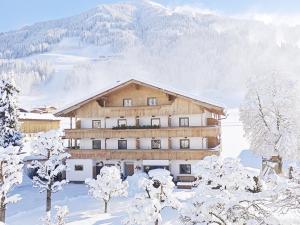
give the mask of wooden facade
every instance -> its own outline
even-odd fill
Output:
[[[89,150],[83,149],[79,150],[69,150],[73,159],[115,159],[146,160],[157,159],[180,160],[198,160],[210,155],[218,155],[220,151],[215,149],[220,143],[220,124],[219,120],[224,113],[224,109],[222,107],[195,99],[195,98],[180,94],[135,80],[129,80],[103,92],[79,102],[55,114],[56,116],[67,117],[71,118],[70,129],[65,129],[65,138],[70,140],[70,144],[74,140],[87,139],[132,138],[136,138],[137,150],[114,150],[110,149],[100,150]],[[171,137],[200,137],[207,138],[207,145],[208,149],[162,150],[139,150],[140,143],[139,138],[153,138],[151,137],[164,138],[169,138],[169,142]],[[137,128],[133,129],[91,128],[82,128],[80,121],[81,118],[91,119],[92,118],[101,118],[106,125],[106,118],[127,118],[132,117],[136,118],[136,124]],[[205,115],[209,117],[205,122],[205,126],[197,125],[198,126],[176,127],[171,125],[171,117],[179,115]],[[168,116],[168,127],[164,127],[144,129],[138,129],[139,117],[159,117]],[[148,105],[147,98],[156,98],[157,105]],[[124,99],[129,99],[133,102],[131,106],[123,106]]]
[[[20,119],[20,128],[21,132],[27,134],[31,134],[41,132],[46,132],[53,129],[59,129],[60,125],[60,120],[54,120],[36,119]]]
[[[68,151],[74,159],[100,159],[115,160],[113,159],[120,160],[200,160],[207,156],[215,155],[219,155],[220,152],[217,150],[202,149],[196,150],[188,150],[183,150],[68,150]]]
[[[140,138],[163,137],[216,137],[220,134],[219,127],[178,127],[176,128],[175,127],[171,128],[145,129],[92,129],[94,128],[88,129],[65,129],[65,139],[74,139],[95,138],[119,138],[123,137],[130,138]]]

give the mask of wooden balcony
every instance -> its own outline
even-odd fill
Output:
[[[219,126],[220,125],[220,121],[214,118],[207,118],[207,125],[210,126]]]
[[[168,128],[146,129],[96,129],[92,128],[80,129],[65,129],[65,138],[67,139],[102,138],[120,138],[124,137],[129,138],[140,138],[163,137],[217,137],[220,133],[219,127],[211,126],[201,127],[178,127]]]
[[[127,150],[80,150],[69,149],[68,151],[71,155],[71,158],[76,159],[92,159],[123,160],[200,160],[207,156],[215,155],[219,155],[220,151],[216,149],[206,149],[192,150],[190,149],[178,150]]]

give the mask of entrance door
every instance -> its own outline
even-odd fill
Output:
[[[134,173],[134,164],[132,163],[125,163],[125,176],[127,177],[128,176],[132,176]]]

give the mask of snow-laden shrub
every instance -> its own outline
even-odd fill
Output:
[[[105,208],[104,209],[104,213],[107,213],[108,204],[111,199],[111,198],[121,196],[127,196],[128,182],[126,181],[122,181],[121,177],[120,170],[114,166],[110,167],[109,167],[104,166],[101,170],[99,176],[98,174],[96,179],[86,179],[85,183],[87,184],[90,189],[89,190],[89,194],[93,197],[100,200],[103,200]]]
[[[139,185],[139,181],[143,178],[148,178],[148,175],[146,173],[142,172],[137,172],[139,173],[135,173],[131,176],[128,176],[126,179],[129,185],[128,188],[128,197],[132,197],[136,194],[139,193],[144,192],[143,187],[142,189]]]
[[[149,171],[149,178],[142,177],[139,182],[139,187],[144,190],[144,192],[136,194],[134,199],[131,201],[130,206],[131,206],[127,211],[128,217],[121,222],[126,225],[149,225],[153,224],[157,225],[162,221],[161,214],[162,210],[168,207],[176,209],[180,208],[180,203],[174,195],[173,191],[175,186],[170,175],[169,171],[158,169]]]

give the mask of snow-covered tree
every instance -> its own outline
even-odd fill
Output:
[[[15,86],[13,80],[9,81],[5,80],[0,80],[0,146],[4,147],[4,148],[10,145],[15,146],[21,146],[22,144],[21,140],[22,138],[20,131],[18,129],[18,115],[17,98],[18,90]]]
[[[299,128],[297,125],[296,111],[297,101],[295,89],[295,82],[288,79],[288,77],[283,74],[277,73],[273,73],[269,75],[257,76],[250,81],[248,85],[248,90],[243,104],[240,110],[240,118],[244,126],[245,136],[250,140],[250,149],[268,159],[273,156],[277,156],[279,160],[284,159],[300,159],[299,141],[298,143],[299,133]]]
[[[201,178],[194,197],[192,198],[191,202],[184,207],[181,212],[181,219],[183,223],[192,225],[197,224],[218,224],[222,225],[231,224],[277,224],[276,218],[274,218],[270,209],[270,203],[273,196],[268,190],[264,190],[260,178],[256,174],[240,165],[238,161],[234,159],[222,159],[215,156],[207,157],[199,163],[196,169],[197,173]]]
[[[123,224],[128,225],[148,225],[153,224],[157,225],[162,221],[161,213],[164,208],[169,207],[176,209],[180,208],[180,203],[174,195],[173,190],[175,186],[170,175],[170,171],[159,169],[149,171],[149,178],[140,178],[139,185],[145,192],[137,194],[131,204],[131,206],[128,210],[128,216],[123,222]]]
[[[33,154],[43,157],[43,160],[37,160],[33,161],[29,167],[37,170],[36,174],[33,178],[33,183],[35,187],[39,188],[40,192],[46,191],[47,195],[46,200],[46,211],[50,216],[51,208],[51,204],[52,194],[62,189],[62,185],[66,184],[66,180],[63,180],[61,176],[63,171],[67,170],[66,169],[65,161],[70,155],[66,152],[61,138],[62,134],[59,130],[53,130],[43,133],[39,133],[37,139],[33,144]]]
[[[122,181],[121,176],[119,169],[113,166],[111,167],[106,167],[106,166],[101,169],[99,176],[98,174],[96,179],[86,179],[86,183],[89,187],[89,194],[96,199],[103,200],[104,202],[104,213],[107,213],[108,208],[108,204],[112,197],[125,196],[127,195],[128,183],[127,181]]]
[[[23,165],[21,156],[19,154],[19,146],[9,146],[5,148],[0,147],[0,221],[5,222],[5,218],[6,208],[7,204],[16,202],[21,199],[19,195],[9,195],[10,192],[14,187],[22,182],[22,177]]]

